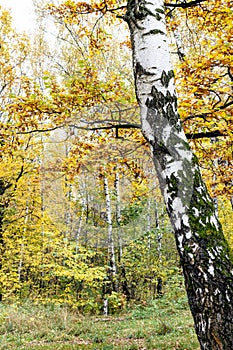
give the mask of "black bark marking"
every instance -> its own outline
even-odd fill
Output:
[[[156,12],[162,14],[164,14],[164,10],[160,8],[156,8],[155,11]]]
[[[162,18],[157,12],[155,16],[158,21],[160,21]]]
[[[164,35],[166,34],[162,31],[158,29],[154,29],[152,30],[151,30],[148,32],[142,34],[143,38],[145,36],[151,35],[155,35],[159,34]]]
[[[166,178],[166,182],[168,186],[168,192],[173,200],[175,198],[178,196],[179,186],[179,180],[173,173],[170,177],[170,179],[168,178]]]
[[[168,119],[172,125],[176,126],[179,121],[179,118],[177,113],[175,112],[173,107],[171,103],[168,103],[166,113],[167,111],[167,115]]]
[[[163,86],[167,88],[171,79],[174,77],[174,73],[173,70],[170,70],[170,72],[169,70],[167,74],[164,70],[162,73],[161,78],[161,82]]]
[[[136,62],[135,69],[136,76],[138,75],[139,77],[143,75],[149,76],[153,76],[154,74],[155,73],[151,73],[145,69],[143,67],[139,62]]]
[[[172,126],[174,126],[180,132],[181,128],[179,116],[176,112],[177,103],[177,99],[175,95],[171,95],[171,94],[168,90],[165,95],[154,86],[152,86],[151,93],[152,98],[153,99],[149,98],[146,100],[146,106],[153,109],[158,111],[158,113],[168,120]]]
[[[171,95],[171,94],[167,89],[166,98],[166,102],[169,103],[173,103],[175,104],[175,108],[177,103],[177,98],[175,94]]]
[[[162,92],[158,90],[155,86],[152,86],[151,93],[151,94],[153,98],[150,100],[148,99],[146,103],[147,106],[149,107],[153,107],[158,110],[161,110],[161,108],[164,108],[166,104],[166,98]]]

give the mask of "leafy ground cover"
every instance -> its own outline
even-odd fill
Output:
[[[195,350],[199,349],[198,342],[194,331],[193,324],[183,287],[176,287],[174,290],[170,289],[170,293],[166,294],[161,298],[139,305],[135,305],[131,308],[117,315],[105,316],[84,316],[64,306],[45,305],[33,305],[29,303],[8,305],[1,304],[0,309],[0,349],[21,350],[69,350],[73,349],[108,350],[114,349],[131,350],[144,349],[153,350],[172,350],[176,349],[189,350]]]

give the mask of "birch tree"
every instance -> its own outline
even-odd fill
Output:
[[[122,240],[121,233],[122,235],[121,228],[121,207],[120,188],[120,180],[119,173],[117,167],[115,169],[115,176],[114,185],[116,201],[116,209],[115,207],[116,215],[117,234],[118,242],[118,251],[119,249],[118,256],[118,262],[121,262],[122,254],[123,253]]]
[[[231,252],[215,213],[215,208],[201,176],[197,159],[191,150],[185,136],[177,110],[177,98],[174,83],[174,76],[170,61],[169,47],[167,38],[164,5],[164,0],[129,0],[125,17],[130,29],[133,55],[133,64],[136,93],[140,109],[142,128],[144,135],[151,147],[155,166],[166,206],[174,231],[177,247],[182,265],[190,308],[194,319],[196,331],[202,350],[233,349],[233,265]]]
[[[108,253],[109,257],[110,273],[111,278],[110,279],[112,283],[113,287],[113,289],[115,289],[114,285],[115,281],[114,280],[116,276],[116,270],[115,255],[115,251],[113,235],[112,218],[112,213],[110,195],[109,190],[108,179],[106,175],[105,174],[103,178],[104,184],[104,192],[106,204],[106,219],[108,226]]]

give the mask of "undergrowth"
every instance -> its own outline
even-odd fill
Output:
[[[135,305],[121,314],[109,316],[85,316],[63,305],[58,306],[50,305],[35,305],[28,303],[8,305],[4,304],[0,304],[0,349],[3,350],[48,350],[69,350],[73,349],[108,350],[114,349],[131,350],[145,349],[152,350],[195,350],[199,349],[198,342],[194,330],[193,323],[182,284],[177,279],[173,286],[169,285],[164,296],[160,298]]]

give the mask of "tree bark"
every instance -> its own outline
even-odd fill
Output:
[[[4,201],[3,196],[6,190],[11,187],[11,184],[9,183],[5,184],[3,180],[0,179],[0,271],[1,273],[3,263],[2,261],[5,250],[5,246],[3,230],[4,215],[5,209],[6,209],[8,204]],[[3,297],[2,284],[0,284],[0,302],[2,301]]]
[[[196,331],[202,350],[233,350],[233,261],[229,246],[224,237],[221,226],[216,216],[214,206],[201,177],[197,159],[193,154],[186,139],[177,110],[177,101],[171,64],[167,36],[163,0],[129,0],[125,19],[129,25],[131,36],[136,93],[140,108],[142,128],[145,137],[151,145],[155,165],[165,203],[174,231],[177,246],[185,279],[185,283],[190,307],[194,320]]]
[[[109,193],[109,189],[107,176],[104,175],[103,179],[104,181],[104,192],[106,204],[106,218],[108,226],[108,250],[109,268],[110,280],[112,284],[112,289],[117,292],[116,281],[116,277],[117,271],[116,266],[115,255],[115,251],[113,235],[112,214],[111,206],[111,202]]]
[[[121,227],[121,207],[120,186],[120,182],[119,173],[117,169],[115,169],[115,179],[114,183],[116,200],[116,219],[117,229],[118,247],[119,252],[118,255],[118,262],[120,263],[122,258],[123,250],[122,244]]]

